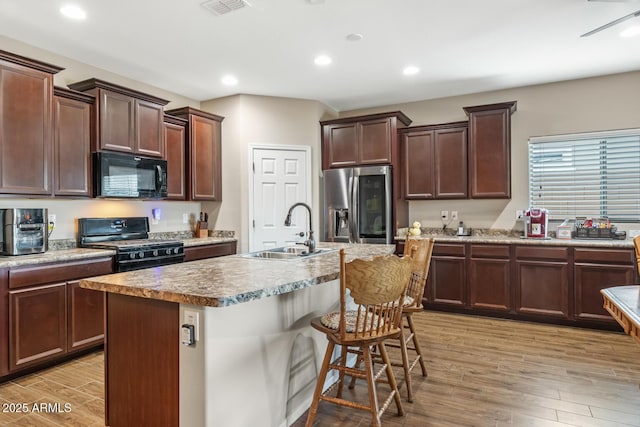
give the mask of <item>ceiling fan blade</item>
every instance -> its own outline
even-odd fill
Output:
[[[623,22],[629,19],[640,16],[640,10],[638,10],[606,24],[588,32],[581,35],[580,37],[586,37]]]

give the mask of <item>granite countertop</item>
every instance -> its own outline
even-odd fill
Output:
[[[285,260],[250,258],[234,255],[146,269],[136,271],[93,277],[81,281],[81,287],[114,293],[194,305],[217,307],[229,306],[297,290],[337,279],[339,275],[339,252],[335,251],[307,258]],[[395,252],[393,245],[325,243],[320,241],[318,248],[346,249],[347,259],[371,257]]]
[[[106,256],[110,257],[115,255],[115,250],[106,249],[73,248],[75,249],[51,250],[44,253],[12,256],[0,256],[0,268],[24,266],[56,262],[72,261],[77,260],[94,258]]]
[[[422,234],[417,238],[426,238],[433,237],[436,243],[464,243],[505,244],[531,245],[554,246],[570,246],[593,247],[624,248],[634,248],[633,240],[629,239],[622,240],[606,239],[561,239],[551,238],[547,239],[523,238],[516,236],[500,234],[494,235],[483,235],[461,236],[437,234]],[[405,241],[405,235],[400,236],[396,236],[395,239],[401,241]]]
[[[192,238],[180,239],[183,243],[185,247],[199,246],[204,245],[224,243],[237,241],[236,237],[207,237],[203,238]]]

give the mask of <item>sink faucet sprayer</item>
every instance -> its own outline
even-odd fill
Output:
[[[313,236],[312,221],[312,216],[311,209],[307,203],[299,202],[294,204],[289,208],[284,224],[286,226],[291,226],[291,214],[294,208],[298,206],[303,206],[307,209],[309,218],[309,226],[308,239],[303,244],[308,247],[308,251],[310,254],[315,252],[316,243]]]

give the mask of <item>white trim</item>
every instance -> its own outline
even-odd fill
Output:
[[[254,217],[253,194],[253,177],[254,171],[253,167],[254,159],[254,150],[258,149],[265,150],[292,151],[303,151],[305,154],[306,180],[306,187],[307,199],[305,202],[313,209],[312,203],[313,198],[312,189],[312,173],[311,150],[311,146],[303,145],[271,144],[249,144],[248,147],[248,197],[248,241],[249,251],[253,251],[254,247],[253,243],[254,233],[253,221]],[[309,220],[313,221],[313,217]]]

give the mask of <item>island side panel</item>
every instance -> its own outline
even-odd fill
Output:
[[[169,302],[108,293],[106,305],[105,380],[105,424],[111,427],[123,427],[149,425],[179,425],[179,327],[179,304]]]

